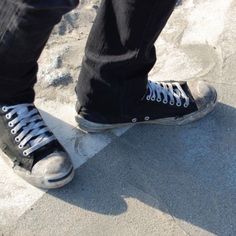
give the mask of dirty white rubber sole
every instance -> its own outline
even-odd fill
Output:
[[[50,176],[44,176],[35,178],[31,176],[30,177],[30,172],[28,173],[25,172],[25,169],[23,173],[19,170],[17,170],[15,169],[14,171],[17,175],[21,177],[26,181],[32,185],[38,188],[45,189],[53,189],[60,188],[71,182],[74,176],[75,172],[73,166],[65,175],[61,176],[57,175],[55,176],[48,175]]]
[[[198,120],[202,118],[213,111],[217,103],[217,98],[213,101],[207,105],[204,109],[185,115],[181,117],[174,117],[145,121],[134,123],[131,122],[127,123],[107,124],[98,123],[92,122],[83,118],[82,116],[78,115],[77,114],[75,118],[78,124],[78,128],[84,132],[91,133],[93,133],[105,131],[111,129],[125,126],[129,125],[140,124],[150,124],[171,125],[184,125]]]
[[[3,159],[13,171],[16,174],[27,182],[36,187],[42,189],[53,189],[60,188],[71,182],[75,174],[75,171],[73,166],[72,165],[68,172],[62,175],[62,174],[53,175],[37,176],[32,176],[30,171],[26,171],[26,170],[18,166],[13,167],[12,162],[8,156],[4,153],[0,156],[4,158]]]
[[[66,174],[62,175],[57,175],[53,176],[51,175],[47,176],[43,176],[35,178],[36,177],[31,176],[30,172],[26,172],[24,169],[22,172],[20,168],[14,169],[13,169],[16,174],[32,185],[38,188],[45,189],[53,189],[60,188],[71,182],[74,176],[75,172],[73,167],[71,167],[71,168]]]

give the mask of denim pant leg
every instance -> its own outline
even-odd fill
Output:
[[[87,43],[81,71],[76,89],[80,111],[99,113],[108,116],[116,117],[126,113],[129,106],[135,101],[143,96],[146,90],[147,76],[149,72],[155,63],[156,57],[154,43],[166,23],[176,4],[176,0],[103,0],[90,34]]]
[[[0,103],[14,104],[28,102],[33,102],[34,98],[34,92],[33,87],[36,81],[37,66],[37,61],[54,25],[60,21],[62,15],[76,7],[79,0],[0,0]]]

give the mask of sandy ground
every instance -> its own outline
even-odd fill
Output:
[[[80,69],[80,65],[87,37],[100,1],[84,0],[77,9],[67,15],[55,29],[40,59],[40,67],[38,78],[36,102],[46,121],[71,155],[73,162],[78,169],[75,180],[64,189],[46,192],[36,189],[15,176],[0,158],[0,235],[97,235],[129,235],[197,235],[236,235],[236,130],[236,65],[236,2],[232,0],[184,0],[176,9],[157,42],[157,62],[151,73],[151,78],[155,80],[205,79],[217,88],[219,95],[219,105],[215,111],[205,119],[184,127],[144,126],[127,127],[93,135],[81,133],[76,127],[74,119],[74,105],[75,99],[74,88]]]
[[[48,100],[56,100],[60,102],[74,102],[75,98],[74,87],[80,71],[81,63],[87,38],[88,35],[96,14],[100,1],[96,0],[85,0],[80,3],[79,7],[63,17],[61,23],[56,26],[43,52],[39,61],[40,65],[38,76],[38,82],[36,89],[38,97]]]

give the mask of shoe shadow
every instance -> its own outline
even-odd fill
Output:
[[[49,194],[75,206],[97,213],[108,215],[119,215],[127,211],[128,207],[126,199],[131,198],[137,199],[147,205],[164,212],[179,220],[179,224],[188,232],[188,223],[201,228],[217,235],[236,235],[236,133],[236,108],[220,103],[214,112],[204,119],[186,126],[174,127],[151,125],[137,125],[115,140],[93,158],[79,168],[74,181],[63,189],[48,191]],[[56,122],[64,126],[61,120],[51,117]]]

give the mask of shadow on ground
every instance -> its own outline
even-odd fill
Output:
[[[154,208],[158,209],[186,222],[218,235],[236,235],[236,136],[236,109],[221,103],[212,114],[202,120],[186,126],[180,127],[154,126],[138,125],[126,132],[122,137],[118,138],[92,159],[78,169],[75,180],[65,188],[60,190],[49,191],[49,194],[66,202],[89,211],[107,215],[118,215],[127,211],[128,206],[125,198],[134,198]],[[54,120],[63,124],[62,121]]]

